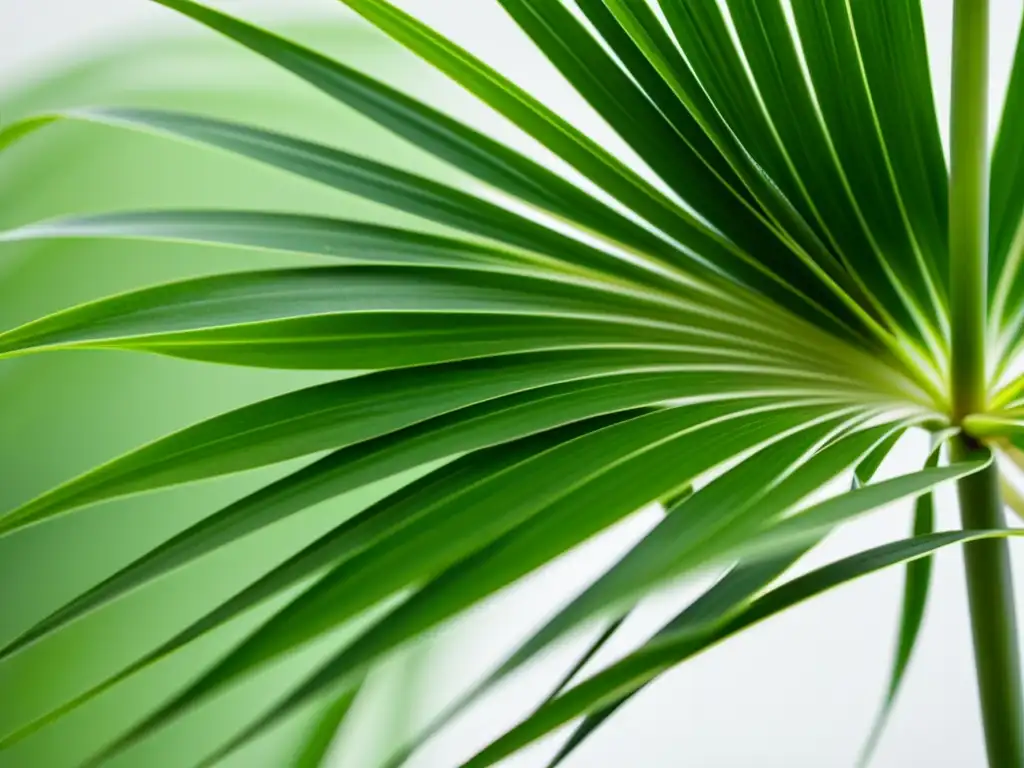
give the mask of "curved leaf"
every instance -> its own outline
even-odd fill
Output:
[[[652,256],[659,255],[669,261],[681,257],[678,249],[576,187],[555,173],[498,142],[419,102],[338,62],[239,20],[187,0],[158,0],[163,4],[201,22],[282,66],[334,98],[359,111],[404,138],[493,186],[558,216]]]
[[[685,632],[696,632],[698,628],[710,628],[742,612],[757,595],[792,567],[807,551],[810,547],[799,547],[794,550],[766,560],[740,561],[722,578],[662,628],[656,636],[668,636]],[[639,688],[589,714],[576,729],[547,766],[547,768],[556,768],[592,733],[645,686]]]
[[[915,648],[923,620],[930,588],[932,565],[931,556],[909,562],[906,569],[900,625],[895,657],[885,700],[861,756],[860,766],[868,766],[886,725],[908,665]],[[925,494],[918,499],[915,505],[912,535],[916,538],[935,533],[934,494]],[[933,450],[926,462],[925,467],[938,466],[941,444]]]
[[[384,0],[341,0],[350,8],[435,66],[550,149],[642,217],[743,283],[753,286],[767,295],[778,297],[785,305],[800,307],[804,316],[822,316],[822,304],[793,304],[801,294],[785,290],[780,293],[779,277],[759,264],[748,254],[720,240],[671,201],[591,140],[492,69]],[[861,328],[855,313],[840,318],[841,323],[851,323],[850,328]],[[826,321],[842,335],[843,325],[836,326],[834,318],[828,311]],[[845,305],[839,304],[835,310],[842,313]]]
[[[538,264],[537,260],[524,253],[448,237],[362,222],[277,212],[233,210],[165,210],[161,211],[133,211],[61,218],[39,222],[0,233],[0,243],[67,238],[112,238],[158,240],[264,249],[344,259],[359,263],[433,264],[452,265],[467,264]]]
[[[734,195],[738,186],[749,182],[749,177],[741,173],[738,178],[729,165],[727,171],[719,170],[709,179],[709,167],[718,153],[717,148],[705,149],[709,161],[691,157],[687,147],[666,148],[663,144],[672,140],[657,141],[666,125],[659,112],[635,92],[631,81],[604,52],[583,27],[562,4],[530,0],[501,0],[504,8],[568,79],[651,166],[659,169],[680,196],[739,243],[772,273],[785,274],[788,281],[803,294],[829,307],[831,297],[819,277],[789,249],[779,247],[770,231],[720,189],[724,181]],[[685,166],[658,162],[667,152],[689,163]],[[711,206],[721,207],[720,198],[725,198],[726,211],[720,213]],[[756,179],[762,186],[761,174]]]
[[[537,387],[463,407],[343,448],[225,507],[166,542],[48,616],[0,651],[0,659],[123,595],[244,536],[302,510],[355,489],[435,461],[497,445],[580,420],[654,404],[679,396],[718,390],[724,399],[736,398],[736,409],[744,408],[744,396],[725,394],[734,378],[717,374],[666,372],[625,372]],[[108,498],[119,494],[120,488],[115,484],[102,491]]]
[[[204,277],[143,289],[69,309],[0,334],[0,354],[9,355],[46,347],[144,345],[151,341],[170,344],[185,342],[223,328],[251,334],[257,342],[261,324],[308,318],[354,314],[390,314],[413,313],[482,316],[482,321],[503,316],[581,320],[602,320],[653,330],[655,342],[664,339],[657,331],[703,329],[723,333],[739,328],[739,335],[755,335],[749,329],[754,322],[737,315],[731,317],[696,304],[662,300],[655,296],[637,294],[597,283],[563,279],[551,275],[500,269],[413,265],[348,265],[236,273]],[[338,335],[344,338],[345,325],[341,323]]]
[[[671,370],[680,361],[677,352],[592,351],[548,353],[377,373],[311,387],[247,406],[195,425],[136,450],[47,493],[0,518],[0,533],[7,533],[74,508],[99,501],[258,467],[369,439],[478,402],[550,384],[575,381],[620,371]]]
[[[765,560],[759,557],[739,561],[725,577],[660,631],[664,634],[693,621],[695,612],[698,618],[704,615],[703,605],[723,606],[715,608],[713,615],[724,615],[742,607],[761,590],[791,567],[814,544],[797,546],[791,551],[783,551],[779,556]],[[546,768],[556,768],[598,728],[642,688],[638,689],[587,715]],[[898,428],[878,443],[856,466],[854,472],[855,488],[870,482],[885,456],[904,433]],[[726,599],[720,600],[722,594]]]
[[[979,539],[1014,535],[1019,532],[1001,531],[968,531],[934,534],[896,542],[872,549],[828,565],[797,578],[757,599],[744,611],[721,627],[687,627],[683,632],[662,635],[603,672],[569,690],[464,764],[461,768],[481,768],[492,765],[578,716],[594,710],[636,689],[685,660],[694,656],[746,628],[838,586],[890,566],[924,557],[941,548]]]
[[[988,465],[988,461],[976,461],[909,475],[879,485],[880,493],[869,493],[875,486],[849,492],[836,500],[814,507],[820,513],[795,517],[795,525],[785,523],[767,531],[763,541],[745,542],[735,554],[770,558],[784,555],[818,540],[822,534],[839,523],[893,501],[922,493],[937,484],[970,474]],[[489,760],[493,751],[499,758],[511,753],[504,751],[510,742],[517,749],[567,720],[563,719],[549,726],[552,709],[561,717],[567,701],[578,708],[581,689],[586,691],[586,709],[575,710],[567,719],[604,705],[633,690],[666,668],[664,653],[676,654],[678,641],[674,633],[651,642],[653,655],[660,663],[651,666],[650,659],[642,650],[606,672],[618,682],[610,690],[602,687],[600,696],[591,699],[589,687],[594,679],[604,683],[606,673],[580,684],[540,709],[519,728],[484,752]],[[367,655],[381,653],[380,642],[391,634],[390,643],[400,643],[403,636],[394,637],[389,616],[313,675],[259,723],[236,739],[226,750],[232,749],[321,691],[351,679],[368,660]],[[802,577],[784,585],[755,602],[722,629],[729,635],[823,590],[814,578]],[[894,557],[900,562],[929,553],[930,549],[917,553],[923,538],[894,551],[883,547],[839,563],[831,570],[825,569],[827,584],[829,579],[847,580],[851,568],[859,575],[885,566]],[[493,560],[499,554],[521,559],[522,551],[504,547],[499,549],[490,548],[470,561]],[[394,616],[415,612],[424,603],[415,597],[395,609]],[[961,532],[945,543],[965,541],[994,534],[989,532]],[[447,603],[454,597],[443,576],[433,584]],[[682,634],[688,643],[707,634],[706,626],[695,631],[688,627]],[[631,672],[626,685],[620,678],[620,664],[624,664]],[[643,673],[637,674],[634,656],[640,656]],[[471,591],[479,590],[481,585],[475,583],[462,588]],[[543,733],[533,732],[539,722],[545,724]],[[530,734],[527,741],[519,741],[523,732]],[[995,534],[1005,536],[1009,532],[1001,531]],[[543,534],[551,533],[549,524]],[[157,724],[165,715],[158,715]]]
[[[378,506],[387,517],[410,518],[393,533],[350,555],[194,685],[140,727],[129,739],[154,729],[185,708],[261,664],[312,639],[324,631],[404,587],[431,580],[427,588],[338,655],[289,701],[289,707],[337,684],[410,637],[478,601],[700,473],[756,443],[823,417],[830,409],[817,406],[738,412],[719,403],[669,409],[627,420],[532,455],[527,443],[518,455],[502,445],[488,456],[473,454],[446,467],[439,483],[431,475]],[[327,545],[339,558],[363,533],[356,529],[312,546],[309,553],[322,568],[321,550]],[[737,429],[723,430],[718,428],[723,421],[737,421]],[[697,442],[701,449],[681,453],[680,446]],[[476,564],[487,564],[487,570],[477,573]]]
[[[482,199],[440,183],[338,149],[238,123],[170,111],[136,109],[85,108],[29,119],[0,129],[0,148],[32,131],[59,120],[75,120],[159,134],[220,149],[447,226],[547,256],[562,263],[606,273],[647,285],[681,289],[686,283],[639,261],[627,260],[574,239]]]

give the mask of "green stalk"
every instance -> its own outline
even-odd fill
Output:
[[[952,362],[951,369],[953,421],[958,424],[971,413],[984,413],[988,405],[986,363],[989,154],[987,145],[989,20],[989,0],[955,0],[954,21],[951,128],[950,218]],[[963,548],[979,691],[989,768],[1024,768],[1024,708],[1015,603],[1008,542],[994,539],[969,543]],[[997,466],[993,463],[986,470],[959,481],[958,492],[964,529],[992,529],[1006,527]],[[959,459],[982,448],[971,438],[962,434],[954,443],[954,452]]]
[[[964,545],[964,556],[975,653],[975,659],[988,758],[990,768],[1021,768],[1024,764],[1024,709],[1016,614],[1009,548],[1004,539],[989,539]],[[985,470],[962,479],[958,487],[963,527],[967,529],[994,529],[1007,527],[1000,491],[998,468],[993,463]],[[979,448],[969,437],[961,436],[954,443],[954,453],[959,460]]]
[[[985,346],[986,338],[989,162],[987,140],[988,90],[988,0],[956,0],[954,22],[951,122],[951,170],[949,199],[951,266],[951,328],[952,336],[951,367],[953,420],[957,424],[966,415],[985,411],[987,396]]]

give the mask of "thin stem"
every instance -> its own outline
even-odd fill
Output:
[[[954,22],[951,129],[950,224],[952,349],[951,354],[952,403],[954,423],[970,413],[984,410],[987,398],[985,348],[987,323],[988,174],[987,118],[988,102],[988,32],[989,0],[956,0]]]
[[[1009,548],[1004,539],[989,539],[970,543],[964,547],[964,555],[975,652],[975,659],[988,758],[990,768],[1022,768],[1024,764],[1024,705],[1015,603]],[[964,529],[990,530],[1007,527],[1000,491],[999,472],[994,463],[985,470],[962,479],[958,485],[962,522]],[[967,436],[961,436],[954,441],[955,456],[960,460],[979,448]]]
[[[951,395],[953,423],[959,424],[972,413],[985,413],[988,403],[986,360],[989,162],[987,136],[989,24],[989,0],[955,0],[954,19],[951,131],[950,223],[951,292]],[[1009,549],[1006,540],[991,539],[965,544],[964,557],[978,684],[989,768],[1024,768],[1024,707],[1015,602]],[[997,466],[993,462],[986,470],[960,480],[958,488],[963,529],[996,529],[1006,527]],[[954,454],[960,459],[982,448],[969,436],[961,433],[954,442]]]

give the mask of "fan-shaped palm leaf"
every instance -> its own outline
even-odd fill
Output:
[[[285,212],[185,210],[121,212],[38,222],[5,232],[1,239],[108,238],[212,244],[324,257],[324,265],[218,275],[143,289],[68,309],[0,334],[0,358],[72,349],[121,349],[244,366],[364,372],[220,415],[127,454],[0,516],[2,537],[109,499],[330,452],[189,528],[61,607],[0,650],[9,659],[92,611],[211,552],[314,504],[410,469],[431,467],[421,478],[347,520],[122,672],[3,739],[8,745],[258,604],[288,595],[285,605],[215,666],[95,758],[102,761],[252,672],[376,608],[382,616],[248,728],[226,736],[222,756],[310,701],[331,700],[302,764],[315,765],[368,670],[386,655],[652,502],[671,500],[672,513],[424,734],[432,734],[475,698],[575,629],[604,618],[606,640],[637,601],[670,581],[716,565],[730,569],[723,579],[634,653],[577,684],[583,661],[528,719],[465,764],[487,766],[576,717],[587,716],[552,764],[557,764],[628,699],[665,671],[745,628],[833,587],[892,564],[909,563],[900,644],[881,727],[911,655],[923,614],[931,552],[964,543],[990,764],[1024,765],[1020,675],[997,466],[990,451],[1024,439],[1019,397],[1024,381],[1009,376],[1024,330],[1019,273],[1024,215],[1018,106],[1024,97],[1024,44],[1018,54],[992,168],[992,250],[986,251],[989,167],[985,139],[987,2],[957,0],[955,24],[951,169],[947,174],[934,105],[921,7],[916,0],[659,0],[497,0],[507,13],[636,156],[623,160],[477,58],[385,0],[343,0],[351,9],[442,71],[572,169],[568,178],[444,113],[337,61],[190,0],[157,0],[251,49],[473,179],[457,187],[332,147],[247,125],[171,111],[94,107],[35,116],[0,131],[0,148],[61,119],[149,133],[221,150],[400,210],[432,225],[425,232]],[[803,554],[841,523],[897,500],[919,498],[913,538],[867,551],[772,587]],[[883,459],[908,429],[929,429],[937,446],[921,471],[872,483]],[[959,482],[965,531],[934,533],[930,491],[947,480]],[[853,473],[853,488],[823,500],[820,491],[843,473]],[[952,439],[952,461],[939,467],[940,450]]]

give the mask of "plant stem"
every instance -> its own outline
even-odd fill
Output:
[[[952,358],[951,367],[953,420],[957,424],[965,415],[985,410],[987,396],[985,349],[987,321],[987,279],[989,162],[987,140],[988,90],[988,0],[955,0],[951,117],[951,168],[949,201],[950,221]]]
[[[971,413],[984,413],[988,405],[986,361],[989,161],[987,139],[988,94],[989,0],[955,0],[954,21],[951,128],[950,227],[952,364],[951,371],[953,422],[958,425]],[[978,683],[989,768],[1024,768],[1024,705],[1015,603],[1009,549],[1006,540],[989,539],[964,545],[964,558]],[[962,522],[964,529],[995,529],[1006,527],[997,466],[993,462],[987,469],[958,481]],[[954,440],[954,456],[960,459],[983,448],[965,433]]]
[[[991,539],[971,543],[963,547],[975,653],[975,659],[988,758],[990,768],[1021,768],[1024,764],[1024,709],[1016,614],[1009,548],[1005,540]],[[991,530],[1005,527],[1006,523],[999,485],[999,472],[994,463],[986,469],[961,480],[958,487],[963,528]],[[962,459],[980,447],[962,434],[953,442],[956,459]]]

